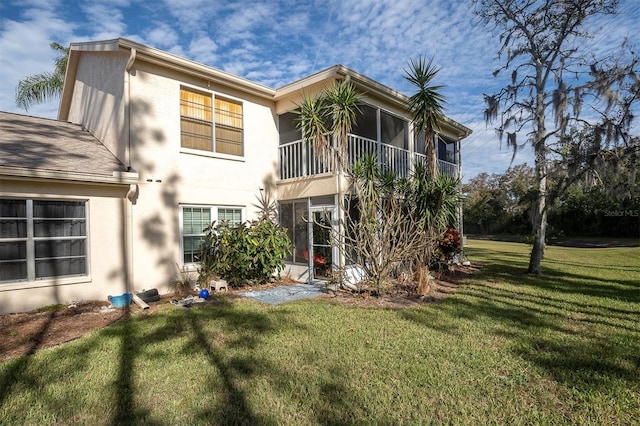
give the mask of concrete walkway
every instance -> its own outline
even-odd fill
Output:
[[[325,285],[323,284],[312,285],[308,284],[297,284],[295,285],[281,286],[263,290],[258,290],[238,293],[239,295],[259,301],[268,304],[273,304],[273,305],[297,300],[316,297],[325,293]]]

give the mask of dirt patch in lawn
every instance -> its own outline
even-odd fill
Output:
[[[161,310],[174,308],[170,302],[178,296],[172,295],[164,295],[159,302],[150,303],[150,308],[144,311],[133,303],[129,308],[109,309],[109,303],[96,301],[84,302],[69,306],[61,306],[42,311],[0,315],[0,361],[14,357],[34,353],[38,350],[56,346],[79,338],[90,331],[108,326],[128,316],[151,315]],[[425,299],[410,294],[411,288],[402,288],[394,294],[375,296],[368,292],[357,294],[340,291],[322,296],[338,303],[361,307],[410,308],[441,300],[457,290],[461,283],[471,274],[479,269],[479,265],[474,264],[469,266],[460,266],[451,271],[435,274],[431,295]],[[247,287],[228,292],[231,298],[237,298],[239,292],[247,291]],[[290,283],[290,282],[253,287],[254,290]]]
[[[0,315],[0,361],[17,356],[34,353],[40,349],[52,347],[77,339],[92,330],[103,328],[120,320],[128,315],[147,315],[168,306],[170,299],[163,298],[160,302],[154,304],[147,310],[143,311],[134,304],[127,308],[110,308],[110,302],[90,301],[67,306],[63,305],[48,307],[38,311]]]
[[[341,290],[334,292],[330,292],[322,297],[332,300],[338,303],[367,308],[389,308],[393,309],[412,308],[435,302],[441,301],[453,293],[455,293],[463,282],[472,274],[481,268],[480,264],[475,263],[465,266],[457,266],[448,271],[432,272],[435,279],[431,281],[431,292],[427,297],[415,295],[415,284],[411,283],[401,284],[397,285],[395,290],[382,295],[376,295],[375,292],[363,291],[357,294],[353,292]]]

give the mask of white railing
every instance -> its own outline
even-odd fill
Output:
[[[287,179],[299,177],[315,175],[332,172],[333,171],[331,155],[329,151],[316,155],[316,148],[311,144],[303,143],[301,140],[279,146],[279,173],[280,179]]]
[[[439,172],[450,176],[456,179],[459,178],[459,165],[438,159]],[[423,154],[414,153],[414,160],[416,163],[420,162],[424,163],[426,160],[426,156]]]
[[[333,162],[331,154],[328,150],[321,155],[316,155],[316,150],[314,146],[299,140],[279,146],[279,179],[288,179],[316,175],[333,172]],[[373,140],[353,135],[349,135],[348,153],[347,151],[349,165],[353,165],[369,153],[376,153],[380,163],[384,170],[393,171],[397,176],[408,177],[411,169],[411,153],[407,150],[378,142]],[[440,172],[458,178],[458,165],[439,160]],[[421,154],[413,154],[413,162],[424,161],[425,156]]]

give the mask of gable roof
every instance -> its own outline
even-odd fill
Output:
[[[299,91],[304,90],[305,87],[321,82],[335,79],[340,80],[350,80],[357,87],[365,93],[371,93],[387,102],[396,106],[401,109],[406,108],[409,103],[409,97],[383,84],[345,66],[338,64],[323,70],[277,89],[274,99],[277,100]],[[465,126],[448,117],[444,116],[440,128],[447,129],[453,133],[459,138],[463,138],[469,136],[473,131]]]
[[[357,87],[366,92],[371,93],[401,108],[406,107],[409,98],[401,93],[343,65],[335,65],[323,70],[276,89],[271,88],[249,80],[203,64],[176,55],[123,38],[107,40],[71,43],[64,87],[60,102],[58,118],[64,121],[68,118],[76,72],[81,55],[86,52],[127,52],[129,56],[129,62],[126,68],[126,72],[132,67],[135,61],[143,61],[181,72],[213,83],[235,88],[267,100],[275,101],[315,83],[337,79],[351,79]],[[442,126],[462,138],[471,134],[471,129],[445,116]]]
[[[127,171],[125,166],[103,145],[95,137],[78,125],[50,119],[46,119],[0,111],[0,178],[38,178],[99,183],[116,183],[128,184],[137,183],[138,175]]]

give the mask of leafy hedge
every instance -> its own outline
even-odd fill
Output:
[[[285,230],[269,220],[257,220],[231,226],[224,222],[211,224],[206,230],[205,241],[202,252],[200,275],[206,277],[221,277],[229,281],[233,285],[255,284],[268,281],[274,273],[278,275],[285,266],[284,261],[291,251],[291,242]]]

